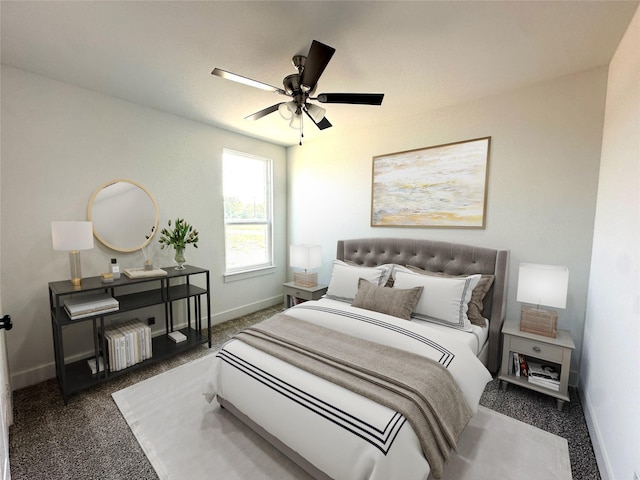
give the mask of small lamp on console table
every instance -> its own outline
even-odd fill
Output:
[[[301,245],[290,245],[290,266],[294,268],[302,268],[305,272],[294,272],[294,285],[305,288],[309,288],[317,286],[317,272],[309,272],[309,270],[321,266],[322,262],[322,247],[318,245],[299,244]]]
[[[517,295],[517,301],[537,305],[534,307],[523,304],[521,312],[520,330],[554,338],[557,336],[557,311],[548,309],[541,309],[540,305],[551,307],[562,308],[566,307],[569,271],[567,267],[561,266],[534,264],[522,263],[519,268],[519,273]]]
[[[71,282],[73,286],[81,287],[81,274],[80,251],[93,248],[93,235],[92,222],[86,221],[53,221],[51,225],[52,238],[54,250],[60,250],[69,251]]]

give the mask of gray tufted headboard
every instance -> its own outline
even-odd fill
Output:
[[[419,239],[389,238],[363,238],[361,239],[339,240],[337,244],[337,259],[351,261],[364,266],[375,266],[389,263],[415,266],[426,270],[454,275],[486,274],[495,275],[495,279],[483,302],[483,316],[490,320],[487,368],[493,373],[498,371],[501,360],[501,330],[506,314],[506,293],[508,278],[509,251],[484,247],[438,241]]]

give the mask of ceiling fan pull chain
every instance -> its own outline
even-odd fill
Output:
[[[302,144],[302,138],[304,137],[303,130],[303,116],[301,112],[300,117],[300,133],[299,146],[303,145]]]

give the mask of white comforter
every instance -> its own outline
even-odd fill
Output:
[[[431,471],[413,429],[403,416],[386,407],[283,362],[237,340],[231,340],[216,355],[203,386],[203,393],[209,402],[219,395],[332,478],[347,480],[426,479]],[[351,335],[420,354],[439,362],[451,372],[472,411],[476,412],[480,397],[491,375],[467,346],[442,331],[394,317],[353,307],[345,303],[327,299],[302,303],[288,310],[288,315]]]

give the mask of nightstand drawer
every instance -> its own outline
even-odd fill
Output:
[[[292,288],[285,289],[287,294],[299,298],[305,298],[303,299],[311,298],[312,294],[308,291],[300,290]]]
[[[563,356],[563,348],[554,346],[545,343],[532,340],[512,337],[510,341],[511,350],[525,355],[529,355],[540,359],[562,364]]]

